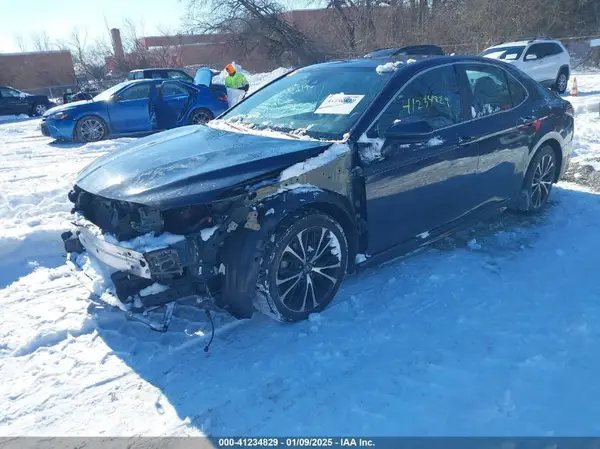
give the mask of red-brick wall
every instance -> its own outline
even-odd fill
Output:
[[[67,85],[71,85],[75,83],[75,75],[71,53],[67,51],[58,51],[54,52],[43,52],[0,54],[0,84],[10,85],[15,88],[24,90],[50,86]]]

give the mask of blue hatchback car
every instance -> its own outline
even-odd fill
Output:
[[[177,80],[155,80],[143,79],[123,82],[101,93],[89,101],[78,101],[50,109],[42,117],[41,130],[44,135],[60,140],[75,140],[89,142],[97,141],[112,137],[142,135],[191,124],[205,123],[216,117],[229,108],[225,86],[213,85],[209,86],[193,84]]]

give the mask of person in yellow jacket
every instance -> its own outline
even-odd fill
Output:
[[[236,71],[232,64],[228,64],[225,69],[229,75],[225,78],[225,86],[229,88],[235,89],[239,89],[243,90],[247,92],[249,88],[249,84],[245,76],[241,73]]]

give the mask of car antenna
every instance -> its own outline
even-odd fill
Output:
[[[214,322],[210,311],[209,308],[205,308],[205,313],[210,322],[211,326],[211,336],[209,341],[205,347],[204,348],[204,352],[208,352],[211,344],[213,340],[215,331],[214,324]]]

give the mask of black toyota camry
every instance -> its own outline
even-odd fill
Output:
[[[62,236],[75,270],[87,254],[112,271],[115,293],[123,309],[137,311],[191,297],[203,297],[238,318],[250,318],[255,308],[281,321],[297,321],[322,310],[331,302],[345,276],[362,264],[380,261],[390,256],[413,251],[477,220],[508,209],[529,213],[540,212],[569,162],[574,128],[573,106],[510,65],[478,57],[445,56],[415,62],[364,58],[319,64],[292,71],[260,89],[207,125],[190,126],[141,139],[95,161],[80,173],[70,194],[77,228]]]

